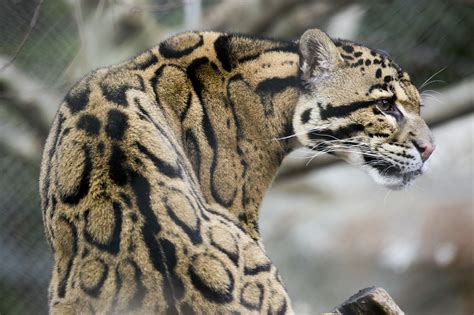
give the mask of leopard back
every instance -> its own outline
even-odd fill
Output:
[[[79,82],[67,95],[54,121],[44,152],[41,179],[41,193],[46,233],[54,254],[55,262],[50,288],[50,305],[52,313],[137,312],[211,313],[252,312],[286,313],[291,311],[289,301],[276,269],[265,254],[259,242],[256,212],[264,192],[285,152],[287,144],[272,140],[270,131],[287,132],[291,117],[283,105],[296,102],[297,94],[298,57],[295,44],[233,35],[206,32],[181,34],[123,64],[94,71]]]

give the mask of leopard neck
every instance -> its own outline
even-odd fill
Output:
[[[283,159],[293,148],[293,140],[290,136],[294,134],[292,122],[293,116],[299,93],[297,86],[297,78],[291,70],[288,74],[283,72],[259,82],[254,88],[245,82],[245,77],[229,83],[230,91],[228,99],[233,114],[234,122],[230,124],[235,127],[235,142],[228,138],[224,129],[220,133],[220,142],[234,144],[222,150],[224,161],[233,161],[231,166],[225,162],[221,164],[220,176],[215,178],[217,185],[227,185],[236,191],[234,201],[228,208],[235,215],[254,239],[259,239],[259,230],[258,226],[259,210],[262,200],[280,166]],[[234,170],[234,178],[225,174],[231,174]]]
[[[293,134],[292,119],[300,91],[299,76],[299,57],[294,43],[263,40],[259,39],[249,43],[249,38],[230,38],[226,35],[218,34],[210,38],[204,37],[204,49],[206,44],[216,50],[215,57],[204,50],[200,56],[196,50],[196,56],[190,62],[186,61],[179,65],[162,65],[160,72],[162,79],[157,79],[155,87],[160,102],[169,112],[170,119],[178,127],[183,146],[196,175],[202,192],[208,203],[221,206],[237,217],[252,238],[259,239],[258,222],[258,210],[266,191],[269,187],[284,157],[291,149],[291,141],[287,137]],[[188,85],[188,89],[183,89],[182,85]],[[226,47],[220,47],[215,43],[219,43]],[[226,50],[227,54],[222,54],[222,50]]]

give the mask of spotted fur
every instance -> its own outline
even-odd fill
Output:
[[[369,147],[374,143],[384,149],[379,157],[389,156],[393,165],[411,167],[419,158],[408,140],[428,132],[420,127],[418,96],[407,75],[388,56],[349,42],[336,41],[336,45],[322,32],[310,29],[298,43],[211,32],[194,32],[177,35],[123,64],[94,71],[74,86],[65,98],[56,116],[44,150],[40,182],[40,189],[46,234],[54,255],[54,267],[49,289],[50,311],[54,314],[123,313],[224,314],[248,313],[291,314],[292,308],[278,272],[265,253],[258,232],[258,208],[265,192],[285,155],[300,144],[317,149],[329,139],[351,137],[346,144],[349,148],[355,135],[363,136]],[[381,95],[395,99],[405,117],[414,119],[398,125],[372,103]],[[362,165],[378,165],[367,160],[375,156],[362,154]]]

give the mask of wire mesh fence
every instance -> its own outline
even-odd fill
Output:
[[[0,314],[39,314],[46,313],[47,307],[47,288],[52,266],[52,257],[43,234],[43,226],[39,202],[38,187],[39,165],[27,163],[22,159],[0,148],[1,152],[0,159],[0,299]]]

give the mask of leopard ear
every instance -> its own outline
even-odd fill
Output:
[[[303,79],[309,79],[317,77],[325,72],[330,72],[334,71],[343,65],[343,61],[337,48],[333,42],[326,33],[318,29],[309,29],[301,37],[299,43],[299,48],[303,59],[302,65]]]

